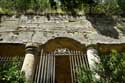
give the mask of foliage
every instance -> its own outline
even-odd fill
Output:
[[[11,13],[11,12],[13,8],[12,4],[13,6],[14,3],[10,0],[0,0],[0,11],[1,9],[0,13],[4,13],[2,14],[6,13],[5,14]]]
[[[15,58],[17,57],[13,58],[12,62],[6,63],[0,65],[0,83],[2,82],[3,83],[27,83],[25,79],[24,73],[22,73],[20,72],[20,68],[21,64],[17,58]]]
[[[64,10],[74,13],[76,13],[76,9],[79,9],[81,6],[83,2],[81,1],[83,0],[61,0],[61,8]]]
[[[33,12],[34,13],[38,13],[36,12],[43,13],[43,12],[50,13],[48,12],[53,13],[51,12],[56,11],[56,14],[58,11],[62,11],[66,13],[77,14],[80,12],[84,12],[84,14],[92,13],[93,14],[102,14],[109,15],[118,14],[122,11],[120,10],[121,8],[124,13],[125,9],[125,5],[124,7],[125,0],[0,0],[0,9],[2,9],[2,13],[6,13],[5,14],[10,12],[13,13],[27,13],[29,10]],[[4,11],[6,12],[3,12]]]
[[[30,4],[31,0],[14,0],[16,11],[20,12],[24,12],[25,13],[27,9],[29,9]]]
[[[119,14],[120,9],[119,8],[117,1],[118,0],[99,0],[98,3],[99,4],[94,7],[94,13],[98,14],[102,14],[109,15]]]
[[[125,0],[118,0],[118,3],[123,12],[124,14],[125,12]]]
[[[100,76],[101,77],[100,80],[104,81],[106,83],[124,83],[125,81],[125,72],[124,74],[125,70],[125,54],[123,53],[118,53],[118,52],[114,50],[108,55],[106,55],[100,56],[101,60],[101,63],[98,65],[97,65],[99,69],[99,70],[100,71],[96,70],[97,72]]]
[[[49,0],[40,0],[40,10],[44,11],[48,11],[46,10],[49,9],[50,5]]]
[[[89,69],[89,71],[92,73],[88,73],[89,76],[90,75],[94,76],[93,79],[89,80],[89,82],[85,80],[88,80],[88,78],[87,74],[84,74],[82,73],[87,73],[87,72],[82,69],[79,73],[77,73],[79,79],[78,80],[79,82],[77,83],[125,83],[125,72],[124,74],[125,70],[125,53],[118,53],[118,52],[113,50],[110,54],[106,55],[101,55],[100,58],[100,63],[95,63],[96,67],[96,69],[90,71]],[[96,75],[100,76],[98,77],[100,78],[96,78]],[[83,82],[84,81],[86,82]]]
[[[0,7],[6,9],[12,9],[13,2],[10,0],[0,0]]]
[[[74,71],[76,71],[77,77],[77,82],[80,83],[91,83],[89,82],[93,81],[92,76],[91,77],[92,72],[90,70],[83,67],[79,67]]]

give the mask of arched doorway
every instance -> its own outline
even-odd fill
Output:
[[[80,43],[75,40],[68,38],[63,38],[65,37],[61,38],[62,37],[58,38],[57,38],[49,40],[47,43],[42,46],[40,60],[38,65],[37,66],[35,75],[34,80],[37,83],[77,83],[77,76],[75,70],[77,67],[84,66],[86,68],[88,68],[88,64],[87,57],[85,54],[86,48],[85,50],[85,45],[80,44]]]

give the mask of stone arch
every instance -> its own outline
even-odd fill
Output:
[[[51,52],[55,50],[55,49],[62,48],[66,48],[70,50],[83,51],[85,52],[86,50],[85,45],[80,43],[80,42],[74,39],[66,37],[56,37],[56,38],[48,40],[43,46],[42,44],[42,48],[44,48],[44,51],[49,52]]]

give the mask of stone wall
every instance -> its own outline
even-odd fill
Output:
[[[0,43],[19,43],[23,44],[29,42],[34,42],[42,44],[46,43],[48,40],[53,39],[59,37],[65,37],[74,39],[83,44],[95,44],[99,43],[114,44],[125,43],[125,19],[123,18],[117,17],[95,16],[76,16],[76,17],[64,15],[52,16],[23,16],[25,15],[18,16],[14,15],[16,16],[9,16],[11,17],[5,16],[1,16],[0,29]]]

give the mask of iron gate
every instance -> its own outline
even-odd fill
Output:
[[[81,67],[81,69],[84,65],[84,68],[89,68],[88,61],[86,54],[81,51],[74,51],[64,48],[60,49],[58,49],[52,52],[48,53],[47,53],[42,50],[41,49],[41,54],[39,64],[37,66],[36,71],[34,77],[34,79],[35,83],[58,83],[56,82],[55,73],[56,75],[55,68],[56,70],[55,65],[55,60],[57,56],[68,56],[69,58],[70,65],[71,77],[71,83],[77,83],[77,76],[75,70],[76,68]],[[65,83],[67,83],[66,81]]]

